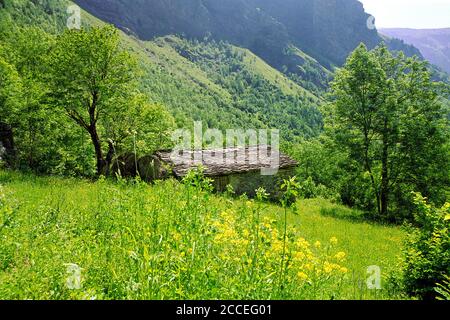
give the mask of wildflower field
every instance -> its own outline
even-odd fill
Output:
[[[99,180],[95,182],[84,180],[34,176],[0,171],[0,299],[294,299],[390,299],[401,298],[387,284],[386,279],[396,270],[404,235],[400,228],[362,222],[357,219],[358,213],[321,199],[299,200],[293,207],[285,208],[273,203],[213,194],[198,184],[182,183],[172,180],[157,183],[153,185],[137,182]],[[366,284],[367,268],[372,265],[380,266],[382,273],[381,289],[369,290]]]

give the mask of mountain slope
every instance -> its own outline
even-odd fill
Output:
[[[143,0],[130,2],[126,0],[75,0],[78,4],[96,16],[117,26],[128,33],[134,34],[141,39],[148,40],[171,34],[181,34],[188,38],[202,39],[212,38],[218,41],[223,40],[248,49],[263,59],[273,67],[287,74],[294,74],[304,79],[305,60],[293,53],[297,50],[303,51],[328,69],[342,65],[348,55],[352,51],[363,41],[371,49],[383,40],[374,29],[369,29],[366,24],[369,16],[364,10],[363,6],[358,0],[228,0],[224,1],[212,0]],[[404,50],[409,54],[418,54],[416,49],[396,43],[395,49]],[[314,84],[322,87],[326,75],[321,74]],[[319,74],[324,71],[313,65],[313,73]]]
[[[142,89],[154,101],[165,105],[174,115],[179,127],[191,127],[190,120],[203,121],[206,126],[224,130],[230,128],[279,128],[284,139],[291,139],[295,136],[314,136],[321,130],[322,118],[317,108],[319,98],[271,67],[248,50],[225,43],[217,43],[213,41],[193,42],[174,36],[157,38],[152,41],[143,41],[123,33],[123,43],[138,56],[143,70]],[[101,24],[105,23],[83,10],[83,22],[89,25]],[[187,52],[196,52],[196,57],[187,55]],[[220,67],[211,69],[211,65]],[[243,89],[234,84],[242,85]]]
[[[363,41],[369,47],[375,47],[380,41],[376,30],[367,29],[367,20],[369,16],[364,10],[362,4],[355,0],[254,0],[253,3],[284,25],[292,43],[327,66],[343,64],[348,55],[352,51]]]
[[[380,30],[381,33],[391,37],[400,39],[409,44],[413,45],[419,49],[424,57],[432,63],[438,66],[450,74],[450,28],[444,29],[425,29],[421,30],[415,29],[384,29]]]
[[[202,120],[206,126],[222,129],[233,128],[279,128],[284,139],[296,136],[315,136],[321,129],[321,115],[317,108],[318,98],[313,94],[288,78],[248,50],[222,42],[208,41],[196,42],[184,40],[175,36],[160,38],[153,41],[143,41],[122,32],[122,44],[137,56],[142,70],[141,90],[148,95],[152,101],[163,104],[171,111],[180,127],[191,127],[193,120]],[[6,8],[0,10],[12,16],[16,25],[36,25],[54,33],[61,32],[68,17],[66,10],[71,1],[40,0],[35,3],[21,0],[5,0]],[[81,19],[84,25],[101,25],[105,23],[83,10]],[[186,54],[188,52],[195,52],[195,56]]]

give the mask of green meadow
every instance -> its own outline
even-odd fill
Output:
[[[402,297],[388,286],[387,279],[396,271],[404,235],[400,227],[379,225],[358,219],[359,213],[321,199],[299,200],[293,209],[287,209],[286,238],[284,234],[284,209],[277,204],[224,195],[211,194],[194,185],[171,180],[150,185],[137,181],[86,180],[54,177],[41,177],[0,170],[0,298],[5,299],[397,299]],[[369,266],[378,266],[381,270],[381,289],[369,290],[366,283],[371,274],[366,272]]]

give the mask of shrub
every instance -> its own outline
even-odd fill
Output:
[[[200,166],[194,170],[189,170],[185,177],[184,177],[182,181],[185,185],[193,188],[196,190],[201,191],[212,192],[213,188],[212,184],[213,180],[204,176],[204,168]]]
[[[442,208],[437,208],[427,203],[426,199],[419,194],[415,194],[415,201],[418,210],[414,214],[416,227],[410,227],[409,234],[404,251],[403,283],[408,294],[426,299],[431,299],[435,298],[437,294],[435,288],[437,284],[445,282],[445,277],[450,275],[450,235],[449,231],[450,215],[450,203],[446,203]]]
[[[339,197],[339,194],[328,188],[324,185],[320,184],[316,184],[312,178],[313,177],[309,177],[300,183],[300,189],[299,191],[301,198],[308,199],[319,198],[328,199],[334,201],[338,201]]]

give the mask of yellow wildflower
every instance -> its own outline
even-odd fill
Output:
[[[324,269],[323,269],[325,273],[331,273],[333,270],[333,265],[327,262],[325,262],[324,267]]]
[[[306,251],[307,253],[307,260],[312,261],[310,262],[314,262],[318,259],[310,252],[312,251]]]
[[[338,243],[338,239],[336,237],[332,237],[330,240],[330,242],[332,245],[336,245]]]
[[[321,246],[321,242],[320,241],[316,241],[314,245],[316,248],[320,248]]]
[[[310,245],[308,241],[307,241],[303,238],[299,238],[296,242],[297,247],[300,249],[308,249]]]
[[[177,232],[173,234],[173,239],[176,241],[180,241],[182,237],[180,234],[180,233]]]
[[[272,231],[271,229],[271,233],[272,239],[277,239],[279,236],[278,230],[277,229],[273,229]]]
[[[276,252],[281,252],[283,249],[283,243],[280,241],[275,241],[272,245],[273,251]]]
[[[298,274],[298,278],[303,281],[309,280],[308,279],[308,275],[303,272],[299,272]]]
[[[299,251],[300,252],[296,252],[294,257],[295,257],[296,260],[303,260],[306,256],[303,252]]]
[[[311,264],[309,263],[307,264],[305,264],[304,267],[306,270],[311,271],[313,268]]]
[[[340,270],[340,272],[345,274],[346,273],[348,272],[348,269],[344,267],[341,267]]]
[[[338,252],[335,257],[338,261],[343,261],[345,259],[346,255],[346,253],[344,252]]]

